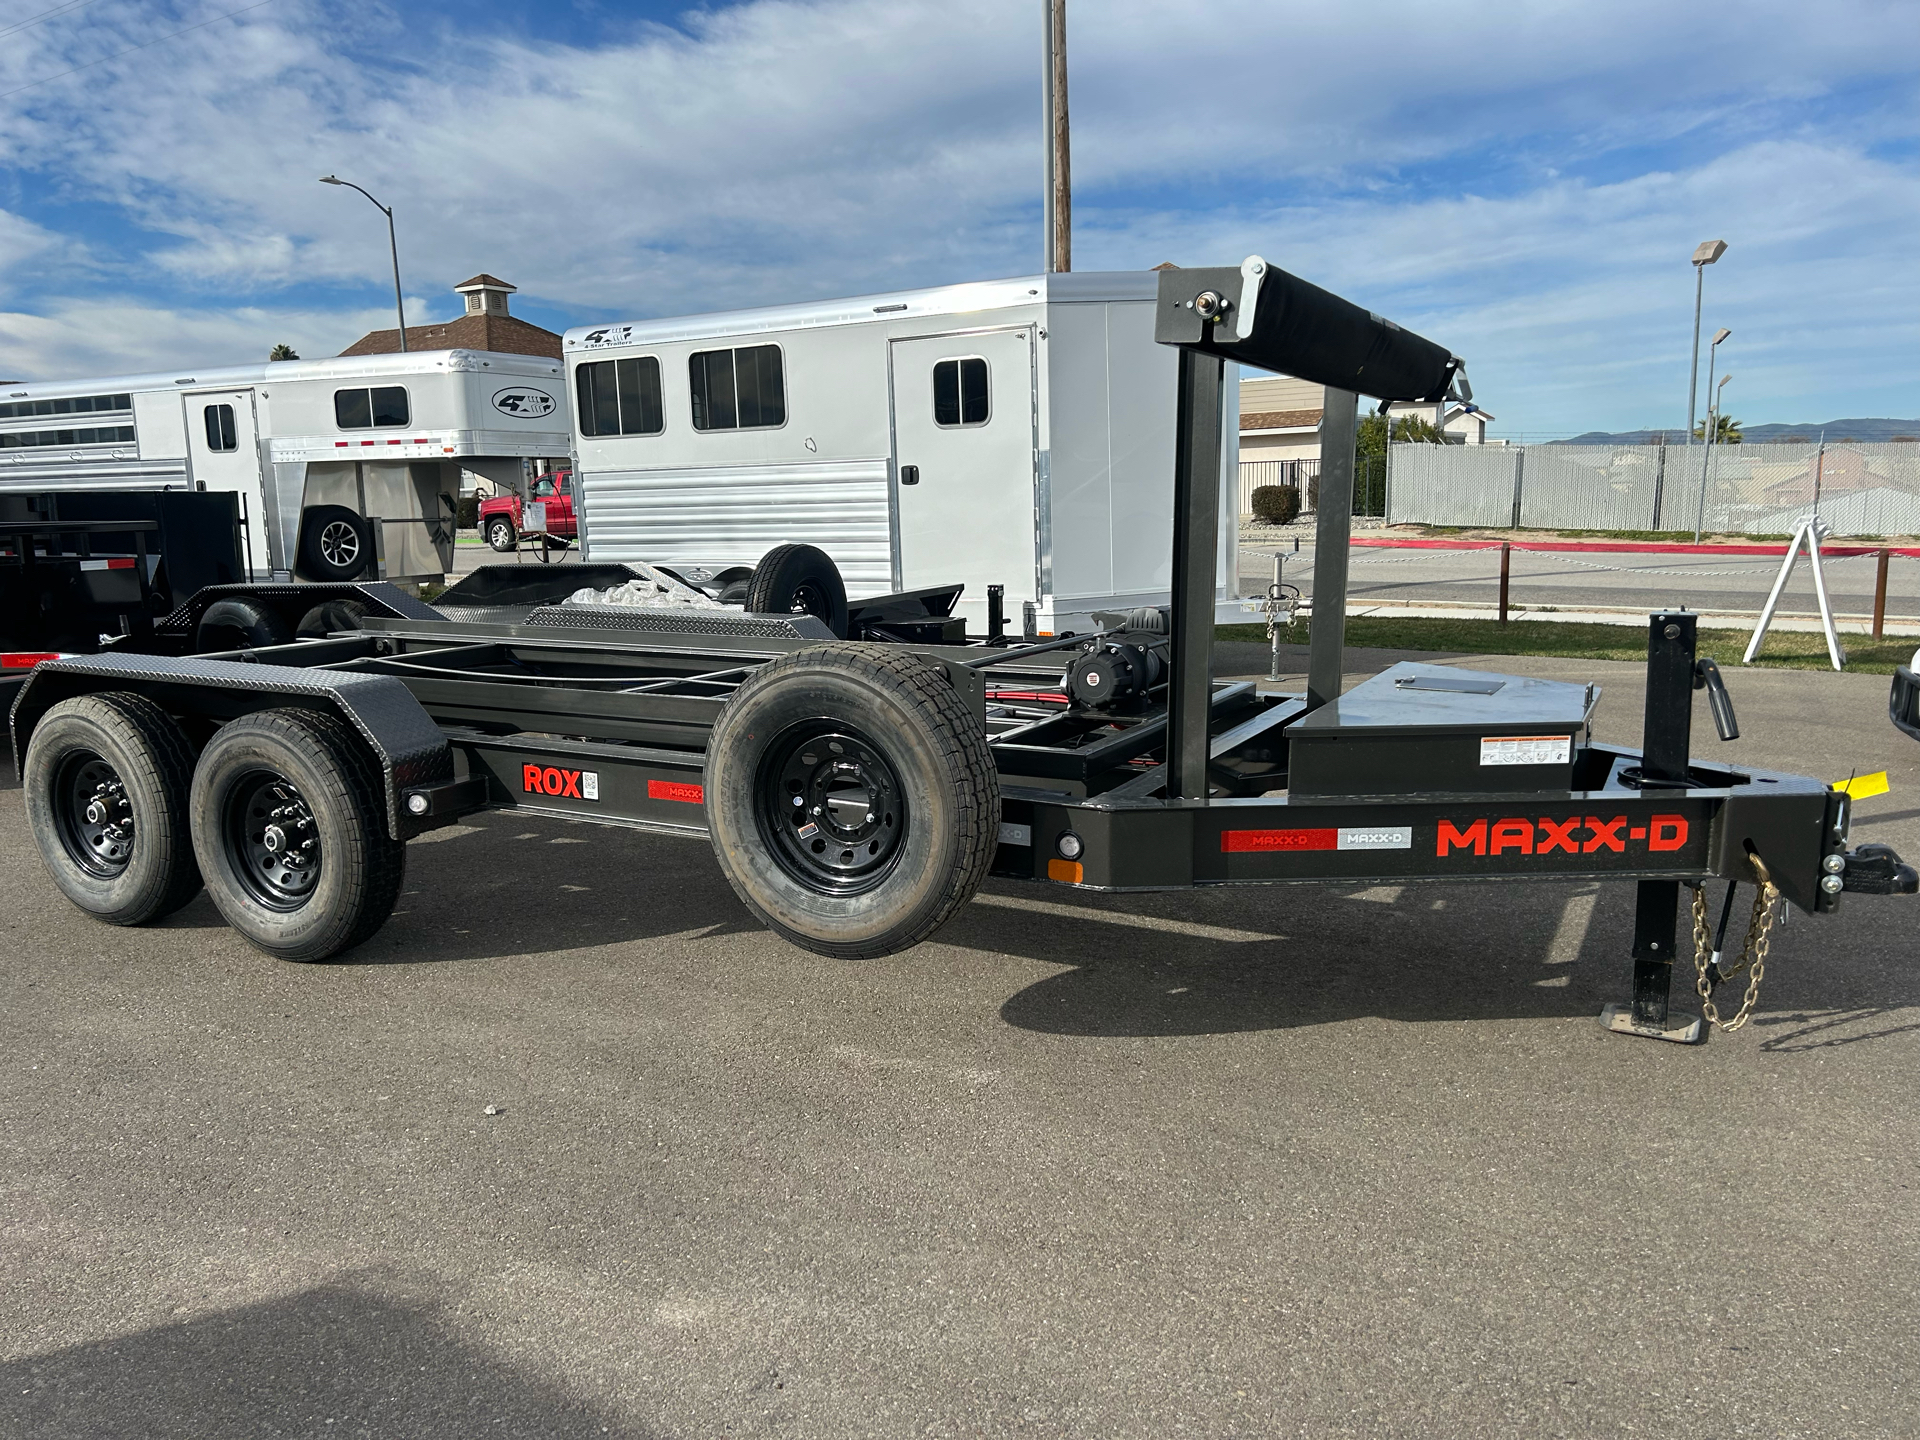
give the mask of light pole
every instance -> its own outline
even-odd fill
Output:
[[[1717,429],[1717,417],[1720,393],[1731,377],[1730,373],[1715,386],[1710,397],[1709,413],[1705,425],[1702,474],[1696,520],[1695,545],[1700,543],[1704,521],[1704,508],[1708,484],[1708,475],[1713,445]],[[1709,375],[1714,374],[1717,346],[1730,337],[1730,330],[1723,328],[1715,334],[1710,345]],[[1692,433],[1689,429],[1689,440]]]
[[[1696,299],[1689,387],[1689,406],[1687,420],[1687,445],[1691,444],[1695,415],[1697,387],[1698,355],[1704,268],[1718,260],[1728,247],[1724,239],[1701,243],[1695,250],[1691,262],[1696,270]]]
[[[330,174],[320,178],[320,183],[353,188],[375,205],[386,216],[389,228],[390,248],[392,259],[396,306],[399,324],[399,349],[403,353],[408,351],[402,293],[392,208],[384,205],[358,185]]]

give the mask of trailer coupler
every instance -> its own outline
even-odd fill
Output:
[[[1912,866],[1905,864],[1891,847],[1877,842],[1868,842],[1845,854],[1835,853],[1824,858],[1821,888],[1829,893],[1848,892],[1881,895],[1913,895],[1920,892],[1920,873]]]

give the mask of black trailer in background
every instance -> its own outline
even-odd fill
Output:
[[[1701,915],[1708,880],[1755,886],[1757,928],[1781,902],[1824,913],[1846,892],[1913,893],[1920,879],[1884,847],[1848,848],[1848,797],[1813,778],[1703,762],[1688,753],[1692,694],[1706,689],[1722,739],[1738,733],[1719,673],[1694,655],[1694,615],[1651,615],[1644,745],[1637,753],[1591,740],[1596,688],[1434,666],[1404,665],[1340,693],[1350,429],[1358,395],[1418,401],[1468,394],[1459,362],[1443,348],[1252,258],[1238,267],[1160,273],[1158,339],[1179,349],[1172,605],[1101,617],[1102,632],[1029,644],[963,633],[951,589],[815,606],[827,574],[756,610],[571,603],[582,573],[474,575],[429,607],[374,586],[339,587],[362,621],[298,643],[247,644],[219,657],[115,654],[41,665],[11,714],[38,845],[58,885],[86,910],[117,923],[140,923],[184,902],[203,878],[226,919],[269,954],[323,960],[372,935],[397,896],[406,838],[480,808],[498,807],[704,838],[754,915],[797,945],[851,959],[896,952],[937,931],[991,873],[1073,888],[1124,890],[1315,881],[1590,878],[1637,882],[1631,997],[1610,1028],[1665,1038],[1704,1038],[1701,1022],[1668,1011],[1682,887]],[[1335,451],[1324,477],[1308,690],[1288,695],[1211,677],[1224,359],[1324,384]],[[314,586],[236,586],[205,592],[164,622],[169,633],[202,635],[216,605],[293,608],[321,596]],[[1719,976],[1696,944],[1703,1007]]]
[[[247,581],[238,497],[227,493],[176,491],[73,491],[0,495],[0,649],[86,651],[98,648],[102,636],[132,635],[204,588]]]

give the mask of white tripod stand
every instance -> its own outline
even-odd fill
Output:
[[[1803,542],[1808,553],[1829,656],[1833,670],[1843,670],[1845,656],[1839,640],[1823,575],[1820,542],[1832,534],[1831,527],[1816,514],[1808,514],[1799,519],[1783,561],[1744,656],[1742,664],[1750,664],[1759,652]]]

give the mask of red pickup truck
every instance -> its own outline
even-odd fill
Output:
[[[571,472],[555,472],[536,478],[531,488],[527,502],[544,504],[548,534],[574,539],[577,529]],[[496,551],[512,552],[523,529],[523,501],[519,495],[506,494],[483,500],[478,509],[480,531],[489,545]]]

